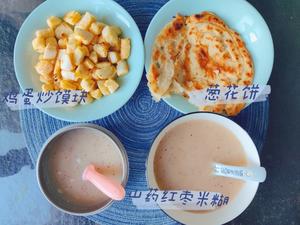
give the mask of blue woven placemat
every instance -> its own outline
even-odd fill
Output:
[[[169,122],[181,115],[163,102],[156,103],[152,100],[146,84],[146,79],[144,75],[143,78],[136,92],[127,104],[112,115],[100,120],[92,122],[106,128],[113,132],[121,141],[125,147],[129,158],[130,168],[129,180],[126,189],[128,193],[134,190],[142,190],[146,188],[145,167],[145,163],[152,141],[159,131]],[[138,210],[132,204],[130,199],[127,196],[124,201],[114,203],[111,207],[102,213],[88,218],[100,223],[101,225],[106,224],[112,225],[123,224],[179,224],[159,210],[144,211]],[[36,109],[20,111],[21,123],[28,147],[28,149],[34,163],[36,162],[37,156],[44,142],[54,132],[70,123],[58,120],[48,116]],[[250,135],[254,141],[259,151],[261,151],[266,134],[268,124],[269,102],[251,104],[238,116],[232,119],[245,129]],[[164,0],[123,0],[118,2],[133,16],[141,31],[143,36],[153,16],[166,1]]]
[[[128,103],[115,113],[101,120],[95,121],[93,123],[100,125],[110,130],[119,138],[124,145],[128,154],[130,166],[130,174],[128,183],[126,189],[128,193],[134,190],[142,190],[146,188],[145,167],[145,163],[151,143],[161,128],[181,114],[172,109],[163,102],[157,104],[152,100],[146,84],[146,80],[143,79],[137,91]],[[101,214],[89,217],[89,218],[102,224],[108,224],[112,225],[121,224],[178,224],[168,217],[161,210],[143,211],[137,210],[132,204],[130,199],[126,198],[124,201],[115,203],[108,209]],[[45,140],[53,133],[57,130],[69,124],[70,123],[57,120],[48,116],[37,109],[21,111],[21,119],[23,131],[27,142],[28,149],[35,164],[37,156]],[[267,128],[268,122],[268,113],[269,105],[267,101],[264,103],[256,103],[251,105],[242,112],[239,116],[233,119],[244,128],[250,135],[253,139],[259,151],[261,151]]]

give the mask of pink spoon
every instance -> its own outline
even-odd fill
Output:
[[[114,181],[103,175],[97,171],[94,165],[90,164],[85,169],[82,175],[82,179],[90,181],[93,184],[101,191],[106,195],[112,199],[115,200],[120,200],[124,199],[125,195],[125,191],[122,185]]]

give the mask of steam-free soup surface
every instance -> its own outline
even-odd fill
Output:
[[[154,171],[156,179],[160,189],[167,190],[183,190],[208,191],[218,192],[223,194],[231,199],[239,192],[243,185],[243,181],[230,178],[221,177],[212,175],[213,170],[212,165],[213,162],[223,163],[228,165],[243,166],[247,165],[246,155],[241,144],[235,135],[228,129],[214,122],[203,120],[195,120],[180,124],[169,130],[159,143],[154,162]]]
[[[79,129],[68,131],[51,142],[48,148],[51,148],[51,154],[49,158],[49,174],[52,185],[56,188],[57,191],[67,202],[84,207],[98,206],[111,200],[88,181],[82,181],[82,174],[87,165],[94,164],[101,173],[106,176],[121,183],[123,171],[122,166],[122,159],[117,146],[108,136],[94,129],[80,128]]]

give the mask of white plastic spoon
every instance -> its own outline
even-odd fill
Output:
[[[218,163],[214,163],[213,166],[214,171],[213,172],[214,175],[227,177],[244,180],[247,181],[264,182],[266,178],[266,171],[264,167],[247,167],[231,166]]]

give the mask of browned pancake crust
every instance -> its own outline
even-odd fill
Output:
[[[187,97],[189,92],[195,90],[200,90],[209,86],[217,84],[225,86],[232,85],[251,85],[254,75],[254,67],[251,56],[239,34],[228,27],[221,19],[211,12],[204,12],[202,13],[186,17],[178,15],[163,29],[157,37],[153,48],[152,61],[148,75],[148,85],[153,96],[158,100],[162,97],[167,95],[176,93]],[[220,105],[208,106],[199,109],[201,110],[215,112],[230,115],[236,115],[244,108],[244,104],[218,104]]]

